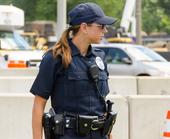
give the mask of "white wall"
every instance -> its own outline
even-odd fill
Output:
[[[33,95],[29,94],[23,94],[25,93],[20,94],[16,93],[11,94],[7,93],[0,93],[0,117],[1,115],[0,122],[0,132],[1,130],[0,138],[5,139],[31,139],[32,137],[31,123],[31,119],[33,100]],[[115,103],[113,109],[115,111],[118,113],[117,120],[112,133],[115,138],[122,139],[128,139],[128,107],[127,102],[125,98],[121,96],[110,96],[109,98]],[[50,102],[49,101],[45,111],[48,111]]]
[[[115,103],[113,106],[113,110],[119,113],[118,114],[117,121],[113,129],[112,133],[115,139],[160,139],[164,122],[166,115],[167,110],[170,110],[170,97],[169,93],[170,87],[170,78],[150,77],[136,77],[138,78],[130,77],[110,77],[109,81],[110,91],[110,95],[106,98],[110,98]],[[25,76],[27,77],[19,76],[15,77],[5,76],[0,76],[0,132],[0,138],[9,139],[31,139],[31,115],[33,100],[33,96],[29,92],[31,86],[36,76]],[[49,102],[46,110],[46,112],[49,108]],[[168,92],[166,93],[160,93],[162,92]],[[141,95],[134,95],[139,94]],[[163,94],[165,95],[158,95]]]
[[[143,95],[170,95],[170,77],[137,77],[137,82],[138,94]]]
[[[31,133],[31,123],[30,125],[31,119],[31,109],[33,102],[33,97],[29,95],[25,95],[18,94],[20,95],[15,94],[14,96],[13,94],[7,95],[5,92],[5,95],[1,94],[0,95],[0,138],[3,139],[30,139],[32,138]]]
[[[170,110],[170,97],[169,95],[165,96],[159,95],[145,95],[147,96],[141,95],[137,95],[139,96],[130,96],[128,97],[129,105],[129,111],[130,117],[129,122],[130,122],[129,126],[130,132],[130,139],[159,139],[161,138],[162,130],[164,126],[166,115],[167,111]]]
[[[36,76],[38,72],[39,69],[37,68],[27,68],[29,69],[22,68],[24,69],[20,68],[22,69],[16,69],[18,68],[12,69],[13,68],[9,69],[11,68],[7,69],[0,69],[0,77],[3,76]]]
[[[109,84],[110,92],[111,94],[126,95],[133,95],[137,94],[137,84],[136,77],[128,76],[110,76],[109,79]]]
[[[112,110],[114,111],[112,112],[117,112],[117,117],[116,122],[114,126],[112,131],[113,139],[130,139],[128,138],[129,136],[129,114],[128,103],[125,97],[117,95],[111,95],[107,96],[107,99],[112,100],[110,101],[114,102]]]
[[[29,91],[35,78],[35,76],[13,76],[7,77],[9,76],[3,76],[5,77],[0,77],[0,93],[29,93]]]

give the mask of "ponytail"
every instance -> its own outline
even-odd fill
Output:
[[[76,26],[72,26],[65,30],[62,35],[60,39],[55,45],[55,46],[50,49],[51,50],[52,50],[54,58],[59,57],[57,56],[61,56],[62,58],[62,63],[65,69],[66,68],[67,68],[71,62],[72,61],[71,50],[71,49],[68,43],[68,39],[70,36],[70,32],[71,32],[73,36],[79,31],[79,27],[78,25]]]

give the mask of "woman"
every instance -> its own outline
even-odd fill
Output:
[[[92,127],[88,127],[88,124],[86,123],[82,126],[87,127],[88,133],[80,133],[86,131],[78,128],[82,128],[81,121],[85,116],[85,120],[90,117],[90,124],[94,123],[96,117],[99,119],[104,119],[106,110],[104,99],[109,92],[107,78],[108,80],[108,74],[106,66],[103,62],[104,54],[101,50],[91,47],[91,43],[100,43],[104,35],[107,31],[105,25],[110,25],[115,23],[115,19],[111,17],[107,17],[102,10],[97,4],[93,3],[84,3],[78,5],[69,12],[70,24],[69,28],[64,31],[61,38],[58,43],[46,53],[40,65],[39,72],[34,82],[30,91],[35,96],[32,114],[33,139],[42,139],[42,119],[46,103],[49,97],[51,97],[51,104],[54,109],[56,114],[62,114],[64,117],[63,128],[64,126],[64,132],[62,136],[56,133],[53,139],[108,139],[107,135],[102,135],[103,126]],[[71,116],[67,114],[71,112]],[[91,117],[95,117],[92,121]],[[70,120],[66,120],[67,117]],[[99,125],[99,122],[96,123]],[[111,135],[109,138],[111,139]]]

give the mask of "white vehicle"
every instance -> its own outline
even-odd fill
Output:
[[[34,67],[38,67],[43,56],[44,52],[43,50],[33,50],[29,45],[17,32],[5,31],[0,31],[0,68],[19,68]]]
[[[24,11],[18,8],[11,5],[0,5],[0,19],[1,17],[0,24],[0,68],[23,68],[31,66],[38,66],[42,58],[44,51],[40,50],[33,50],[29,45],[17,32],[17,30],[24,26]]]
[[[108,70],[111,76],[112,75],[118,75],[145,76],[170,76],[170,62],[169,62],[161,56],[152,50],[143,46],[139,45],[128,44],[116,43],[107,43],[105,44],[93,44],[93,46],[98,48],[104,50],[106,54],[105,60],[107,61],[108,65]]]

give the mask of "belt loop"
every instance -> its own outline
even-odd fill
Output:
[[[79,134],[79,116],[80,115],[76,114],[76,133]]]

